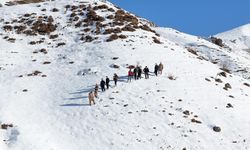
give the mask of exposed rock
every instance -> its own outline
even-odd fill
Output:
[[[187,51],[197,56],[198,56],[197,51],[191,48],[187,48]]]
[[[43,49],[39,50],[39,52],[46,54],[48,53],[46,49]]]
[[[221,47],[224,47],[222,39],[214,37],[211,37],[211,42]]]
[[[7,130],[8,128],[12,128],[13,126],[13,124],[1,124],[1,129]]]
[[[201,124],[202,122],[193,118],[192,120],[191,118],[191,122]]]
[[[123,30],[121,31],[125,31],[134,32],[135,30],[132,26],[128,25],[127,25],[121,29]]]
[[[230,103],[228,103],[226,107],[227,108],[233,108],[233,105]]]
[[[224,67],[219,69],[223,70],[225,72],[230,74],[231,73],[229,69]]]
[[[211,80],[207,78],[205,78],[206,81],[211,82]]]
[[[29,90],[25,89],[21,91],[26,92]]]
[[[107,42],[110,42],[118,39],[120,37],[116,34],[112,34],[107,40]]]
[[[63,46],[67,44],[63,42],[61,42],[57,44],[57,47]]]
[[[32,71],[34,72],[26,75],[28,76],[36,76],[42,73],[42,72],[35,70],[37,71]]]
[[[228,83],[226,83],[223,89],[228,90],[228,89],[232,89],[231,85]]]
[[[215,79],[216,82],[220,83],[224,82],[220,79],[219,78]]]
[[[183,113],[183,114],[188,115],[190,115],[190,112],[187,110],[186,109]]]
[[[114,19],[114,15],[110,15],[106,17],[108,18],[106,19],[112,19],[110,20]]]
[[[213,129],[213,131],[217,132],[221,132],[221,128],[217,126],[214,126]]]
[[[6,31],[12,31],[12,29],[13,29],[11,25],[7,25],[3,26],[3,29]]]
[[[48,38],[53,39],[58,38],[60,36],[57,34],[53,35],[49,35],[51,36]]]
[[[227,76],[226,72],[221,72],[217,74],[224,77],[228,77]]]
[[[46,62],[43,62],[43,64],[50,64],[52,63],[48,61],[44,61]]]
[[[141,28],[143,30],[151,32],[156,33],[155,31],[150,28],[150,27],[146,25],[143,25],[138,27]]]
[[[59,10],[60,9],[54,8],[50,11],[54,12],[58,12]]]
[[[250,84],[246,83],[242,84],[249,87],[250,87]]]
[[[17,39],[13,38],[8,38],[7,42],[8,41],[12,43],[15,43],[15,40]]]
[[[110,8],[106,5],[105,4],[101,5],[93,7],[93,10],[104,9],[108,9]]]
[[[119,34],[119,38],[122,39],[126,39],[128,37],[126,36],[121,34],[120,36]]]
[[[177,78],[172,75],[168,75],[168,78],[171,80],[177,80],[175,79]]]
[[[14,26],[14,28],[18,34],[19,34],[24,31],[27,27],[23,25],[18,25],[20,26]]]
[[[120,66],[115,64],[110,65],[111,68],[115,68],[116,69],[120,68]]]
[[[155,37],[151,37],[153,38],[153,42],[157,44],[161,44],[160,40]]]
[[[87,42],[91,42],[95,39],[91,36],[89,35],[85,36],[82,36],[80,40]]]
[[[119,57],[112,57],[113,60],[115,60],[119,59]]]

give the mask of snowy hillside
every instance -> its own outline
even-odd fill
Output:
[[[216,36],[222,39],[226,44],[232,48],[232,50],[244,50],[250,53],[250,24],[249,24],[242,26],[232,30],[222,33],[221,33],[217,35]]]
[[[213,64],[217,64],[219,67],[225,71],[229,72],[242,77],[246,79],[250,79],[250,55],[248,52],[240,50],[236,51],[232,51],[232,49],[226,44],[222,47],[211,42],[210,43],[210,39],[203,39],[203,38],[182,33],[173,29],[167,28],[160,28],[156,30],[161,34],[161,36],[166,38],[170,40],[180,46],[187,49],[187,51],[188,51],[196,55],[199,59],[209,61],[213,63]],[[223,42],[227,41],[223,39]],[[234,35],[232,32],[232,36]],[[228,37],[230,36],[225,36]]]
[[[204,39],[176,31],[174,29],[155,27],[153,23],[123,10],[110,3],[93,0],[75,1],[60,0],[51,2],[1,7],[0,34],[0,126],[0,150],[104,150],[117,149],[170,150],[246,150],[250,149],[250,120],[248,116],[250,109],[250,82],[248,78],[249,73],[236,71],[240,68],[248,70],[249,61],[248,57],[234,53],[226,48],[220,47]],[[108,76],[112,79],[113,73],[117,73],[120,78],[117,87],[111,80],[111,88],[105,92],[100,92],[95,105],[88,106],[88,94],[101,79]],[[130,65],[148,66],[151,72],[149,79],[134,80],[130,83],[127,82],[127,72]],[[157,77],[152,74],[155,63],[164,63],[163,74]],[[229,62],[230,66],[224,66],[224,62]],[[12,13],[7,12],[11,9]]]

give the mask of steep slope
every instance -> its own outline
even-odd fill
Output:
[[[0,47],[1,54],[0,61],[0,116],[0,149],[7,150],[25,150],[64,149],[70,150],[117,149],[215,149],[250,149],[250,136],[249,132],[250,120],[248,116],[250,105],[249,98],[250,92],[249,81],[239,76],[224,72],[218,65],[206,60],[209,55],[213,56],[227,51],[205,40],[170,29],[158,28],[151,23],[118,8],[108,2],[92,1],[79,1],[69,2],[65,0],[0,8],[0,15],[2,13]],[[154,64],[160,62],[164,63],[164,73],[156,78],[151,72],[150,80],[143,79],[129,83],[126,77],[129,65],[135,65],[148,66],[153,71]],[[96,105],[89,107],[87,98],[88,94],[100,80],[106,76],[112,77],[113,73],[117,73],[120,77],[117,88],[111,83],[111,89],[99,94],[99,99],[96,99]],[[202,58],[196,55],[189,49],[201,47],[199,43],[203,43],[200,53]],[[221,132],[213,132],[214,125],[221,127]],[[11,15],[7,12],[10,8],[14,11]],[[7,130],[2,128],[4,124],[8,126]]]

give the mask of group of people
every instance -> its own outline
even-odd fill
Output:
[[[142,66],[139,66],[135,67],[132,71],[132,68],[129,69],[128,74],[128,82],[131,82],[131,80],[134,76],[135,81],[136,80],[143,78],[141,76],[143,72],[145,76],[145,79],[149,79],[149,72],[150,72],[148,67],[146,65],[143,69],[143,71],[141,67]],[[161,62],[158,66],[158,64],[155,64],[154,71],[155,76],[158,76],[158,74],[162,74],[163,69],[163,65]]]
[[[94,90],[95,91],[90,91],[89,94],[89,104],[91,107],[92,101],[94,105],[95,103],[95,98],[98,98],[99,85],[97,84],[96,83]],[[103,79],[101,79],[100,84],[100,86],[103,93],[106,89],[109,89],[110,85],[110,80],[108,76],[107,75],[105,80]],[[115,73],[113,77],[113,80],[116,87],[118,79],[119,78],[117,74]]]
[[[137,67],[133,67],[133,71],[131,67],[128,72],[128,82],[131,82],[132,78],[136,79],[134,80],[138,80],[142,78],[142,73],[144,73],[145,77],[145,79],[149,79],[149,74],[150,72],[148,67],[146,65],[142,70],[141,66],[135,66]],[[96,83],[94,90],[89,92],[89,105],[91,106],[92,103],[95,104],[95,98],[98,98],[99,85],[97,84]],[[101,91],[103,92],[107,89],[109,89],[110,85],[110,80],[108,76],[106,76],[106,79],[101,79],[100,83]],[[158,66],[158,64],[155,64],[154,71],[155,76],[158,76],[158,74],[162,74],[163,69],[163,65],[161,62]],[[119,78],[117,74],[115,73],[113,77],[114,85],[117,86],[117,83]]]

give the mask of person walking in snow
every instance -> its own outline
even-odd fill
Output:
[[[108,76],[106,76],[106,85],[107,89],[109,89],[109,85],[110,79],[109,80]]]
[[[104,80],[102,79],[100,83],[101,89],[103,93],[105,90],[105,84],[106,84]]]
[[[159,67],[156,63],[155,65],[154,70],[155,75],[158,76]]]
[[[136,79],[137,81],[138,73],[138,68],[136,66],[133,71],[135,81]]]
[[[95,105],[94,94],[92,90],[90,93],[89,91],[89,97],[88,95],[89,101],[89,102],[90,107],[93,101],[93,105],[94,103]]]
[[[133,78],[133,73],[131,69],[128,71],[128,82],[131,82],[132,76]]]
[[[113,78],[115,85],[116,86],[117,86],[117,82],[119,77],[117,77],[119,76],[115,73],[113,77]]]
[[[163,65],[162,62],[160,62],[159,67],[159,74],[162,74],[163,69]]]
[[[137,79],[141,79],[142,70],[141,67],[138,66],[138,74]]]
[[[147,66],[143,69],[143,71],[145,75],[145,79],[148,79],[149,77],[149,70]]]
[[[98,92],[99,88],[98,84],[96,84],[94,90],[94,94],[95,98],[98,98]]]

